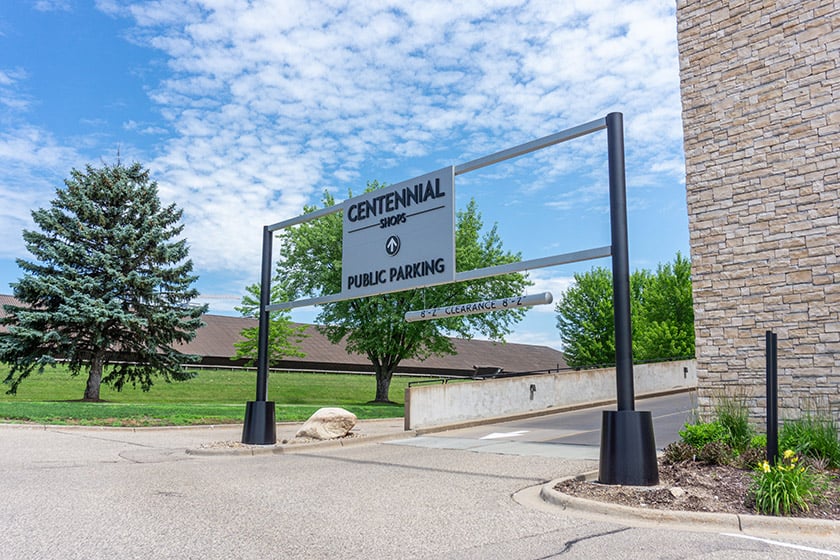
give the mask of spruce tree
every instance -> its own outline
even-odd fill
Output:
[[[198,294],[185,239],[180,239],[182,211],[174,205],[162,206],[156,183],[138,162],[126,166],[118,161],[116,165],[87,166],[83,172],[73,169],[64,186],[58,188],[50,207],[31,212],[39,231],[23,231],[23,239],[34,260],[17,260],[24,275],[12,287],[22,306],[5,306],[8,333],[0,338],[0,361],[11,365],[6,381],[11,395],[32,372],[62,361],[74,376],[86,370],[88,376],[84,400],[99,401],[102,382],[120,390],[127,381],[148,391],[156,374],[166,381],[190,378],[181,365],[196,358],[173,350],[172,344],[190,341],[201,324],[200,317],[207,308],[188,305]]]

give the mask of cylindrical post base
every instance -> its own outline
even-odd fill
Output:
[[[242,439],[242,443],[246,444],[261,445],[274,445],[276,441],[275,402],[271,401],[247,401],[246,408]]]
[[[599,482],[604,484],[646,486],[653,486],[659,484],[659,478],[652,418],[650,411],[618,410],[620,411],[603,411],[600,454]]]

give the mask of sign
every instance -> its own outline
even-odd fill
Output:
[[[540,294],[517,296],[471,303],[460,304],[417,311],[411,311],[404,314],[405,321],[410,322],[445,318],[457,316],[491,312],[552,303],[553,299],[551,292],[544,292]]]
[[[375,295],[454,281],[455,267],[454,226],[455,220],[454,187],[454,166],[446,168],[347,200],[343,206],[342,296],[351,297]]]

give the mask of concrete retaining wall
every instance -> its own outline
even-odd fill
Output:
[[[480,381],[422,385],[407,388],[405,395],[405,429],[412,430],[471,421],[480,419],[542,411],[592,402],[614,401],[616,397],[616,380],[614,368],[564,372],[512,378],[492,379]],[[695,360],[634,365],[634,388],[636,396],[683,389],[695,389],[697,385]]]

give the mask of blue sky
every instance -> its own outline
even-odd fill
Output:
[[[156,1],[6,0],[0,4],[0,253],[0,293],[8,293],[20,274],[14,259],[30,257],[22,244],[21,230],[33,227],[30,210],[48,205],[72,168],[137,159],[151,170],[163,200],[183,207],[185,228],[204,300],[215,313],[231,313],[247,285],[259,281],[261,226],[293,217],[328,190],[340,199],[362,190],[369,179],[393,184],[452,164],[457,164],[620,111],[624,113],[631,268],[653,268],[688,250],[674,0],[489,1],[465,2],[162,0]],[[609,244],[605,131],[456,178],[456,206],[475,198],[487,226],[497,223],[505,248],[530,259]],[[508,341],[560,346],[552,305],[532,309]],[[533,271],[531,294],[549,290],[557,299],[576,273],[611,264],[607,259]],[[296,320],[312,321],[316,309],[295,311]]]

